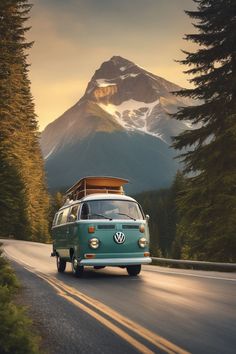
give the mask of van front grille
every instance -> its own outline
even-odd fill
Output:
[[[139,225],[122,225],[122,228],[125,229],[139,229]]]
[[[102,230],[108,229],[106,230],[110,229],[108,230],[112,229],[115,229],[115,225],[109,225],[103,224],[105,225],[102,224],[100,225],[98,225],[97,228],[100,229],[104,229]]]

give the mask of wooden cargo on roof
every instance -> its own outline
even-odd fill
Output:
[[[85,177],[76,182],[71,188],[66,191],[66,197],[73,200],[77,200],[81,198],[90,194],[99,193],[107,193],[120,194],[124,194],[123,185],[128,183],[129,181],[125,179],[114,177],[107,177],[92,176],[88,177]]]

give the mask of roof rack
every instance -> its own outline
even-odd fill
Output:
[[[125,194],[123,189],[123,185],[128,183],[129,181],[125,179],[121,178],[114,177],[100,176],[89,176],[83,178],[78,181],[70,188],[66,191],[65,196],[67,200],[77,200],[82,198],[90,194],[99,193]]]

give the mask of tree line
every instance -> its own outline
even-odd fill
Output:
[[[205,238],[196,241],[192,234],[191,227],[186,220],[186,210],[182,204],[182,200],[188,188],[188,181],[180,170],[177,174],[171,187],[167,189],[163,189],[155,191],[147,191],[134,196],[135,199],[142,205],[144,212],[150,216],[149,224],[150,236],[150,248],[152,256],[177,259],[186,259],[207,261],[228,262],[236,262],[236,254],[234,246],[234,238],[230,244],[224,241],[219,243],[217,237],[215,238],[211,235]],[[209,238],[211,242],[210,251],[206,246],[209,242]]]
[[[0,219],[0,236],[6,236],[10,235],[20,239],[38,241],[45,241],[49,239],[48,224],[48,218],[49,198],[46,188],[43,163],[39,142],[39,135],[33,100],[30,89],[30,82],[28,76],[29,68],[26,51],[33,45],[25,41],[25,33],[29,28],[24,25],[29,15],[30,7],[27,0],[1,0],[0,5]]]
[[[165,256],[224,261],[236,261],[236,23],[235,19],[236,9],[236,0],[193,0],[196,4],[196,11],[185,11],[194,23],[195,33],[186,35],[185,39],[197,45],[196,52],[184,52],[185,58],[179,62],[187,67],[186,71],[194,88],[180,90],[175,94],[182,97],[196,99],[196,106],[181,107],[173,117],[179,120],[186,121],[193,126],[173,139],[173,147],[178,150],[184,171],[178,173],[170,190],[146,193],[137,196],[152,218],[150,225],[152,237],[152,249],[155,254],[160,253]],[[59,194],[49,213],[49,198],[46,188],[43,161],[40,150],[38,129],[28,75],[29,67],[26,53],[33,43],[26,43],[25,34],[28,29],[25,24],[31,7],[26,0],[1,0],[0,5],[0,218],[0,236],[13,235],[17,238],[29,240],[45,241],[49,239],[48,221],[59,199]]]
[[[186,40],[196,44],[199,48],[194,52],[185,52],[185,59],[180,62],[187,67],[186,73],[192,76],[189,81],[194,85],[192,89],[184,89],[176,93],[180,96],[199,100],[198,105],[181,108],[174,117],[179,120],[189,121],[194,129],[185,131],[173,139],[173,147],[179,151],[184,166],[183,171],[186,181],[183,191],[178,203],[181,214],[181,228],[180,231],[184,241],[186,236],[186,248],[190,257],[203,258],[231,261],[236,260],[236,0],[193,0],[197,5],[196,11],[187,11],[188,16],[194,21],[194,27],[198,32],[184,36]]]

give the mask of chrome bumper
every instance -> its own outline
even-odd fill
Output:
[[[133,265],[144,264],[148,264],[152,262],[152,259],[149,257],[142,257],[138,258],[115,258],[95,259],[97,258],[91,259],[84,259],[79,262],[80,265],[95,266],[120,266]]]

